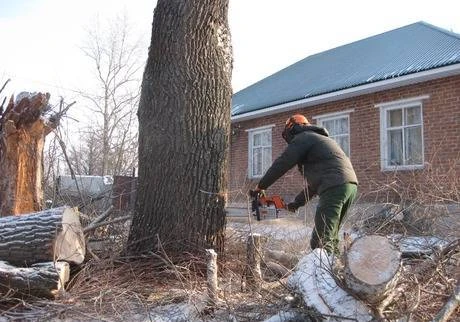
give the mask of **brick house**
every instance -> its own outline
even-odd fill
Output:
[[[432,200],[458,200],[460,183],[460,35],[423,22],[409,25],[310,56],[234,94],[232,99],[229,201],[230,206],[245,205],[247,189],[253,187],[286,145],[281,136],[285,120],[294,113],[304,114],[312,123],[324,126],[349,155],[360,180],[360,197],[366,200],[376,200],[380,201],[430,196]],[[302,187],[302,178],[296,169],[292,169],[269,189],[268,193],[278,193],[289,201]]]

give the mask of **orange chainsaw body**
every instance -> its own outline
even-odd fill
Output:
[[[267,196],[261,196],[259,199],[260,204],[263,205],[269,206],[274,205],[275,209],[277,210],[281,209],[285,209],[286,207],[284,200],[278,195],[274,195],[269,197]]]

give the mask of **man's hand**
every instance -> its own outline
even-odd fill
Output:
[[[253,198],[256,197],[260,197],[265,195],[265,191],[260,189],[260,188],[257,187],[253,190],[249,190],[249,196]]]

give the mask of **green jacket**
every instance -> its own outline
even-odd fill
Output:
[[[296,202],[302,205],[315,194],[319,195],[327,189],[336,186],[347,183],[358,183],[356,175],[349,159],[337,143],[332,139],[328,137],[328,133],[324,128],[312,125],[297,127],[292,139],[282,154],[276,159],[260,181],[258,185],[259,189],[266,189],[292,168],[296,165],[306,178],[308,195],[302,190],[296,198]]]

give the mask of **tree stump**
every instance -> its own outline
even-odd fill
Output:
[[[401,264],[401,253],[397,247],[386,237],[375,235],[368,235],[353,241],[348,251],[345,255],[345,282],[347,286],[354,294],[370,303],[376,304],[386,298],[393,289],[397,281],[399,275]]]
[[[85,241],[80,222],[78,210],[67,207],[60,207],[21,216],[9,216],[0,218],[0,259],[8,262],[13,265],[20,266],[29,266],[36,263],[45,262],[54,262],[60,260],[80,264],[83,262],[85,254]]]
[[[29,295],[38,296],[50,297],[57,294],[58,291],[64,290],[65,283],[69,280],[70,273],[69,264],[66,262],[50,262],[34,264],[30,267],[17,267],[9,265],[8,262],[0,261],[0,290],[1,292],[10,296],[14,295],[25,296]]]
[[[0,114],[0,174],[0,216],[23,214],[40,210],[42,206],[43,192],[42,188],[43,174],[43,150],[46,136],[57,126],[59,117],[52,122],[48,119],[42,116],[49,107],[48,102],[51,95],[40,93],[30,93],[22,92],[17,97],[16,102],[11,98],[5,112]]]
[[[261,238],[261,234],[250,234],[247,239],[247,258],[246,279],[248,286],[252,288],[258,288],[261,284],[262,280],[261,263],[262,256],[261,243],[262,245]]]
[[[207,261],[207,279],[208,301],[209,305],[215,305],[218,301],[218,280],[217,254],[213,249],[206,249]]]

